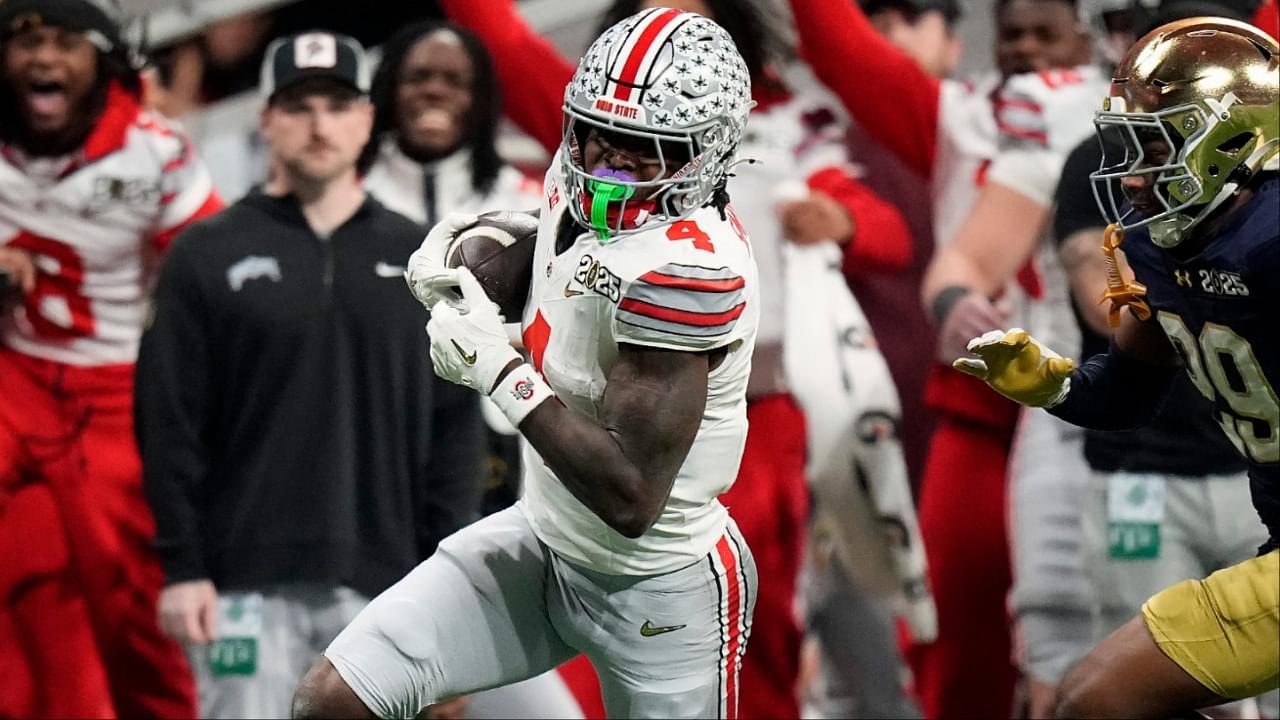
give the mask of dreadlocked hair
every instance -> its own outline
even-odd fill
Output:
[[[384,137],[397,131],[397,90],[402,76],[405,59],[417,42],[438,31],[450,31],[458,37],[472,65],[471,105],[461,143],[471,150],[472,186],[477,193],[486,194],[491,191],[504,164],[497,150],[496,141],[498,123],[501,116],[501,100],[497,79],[490,56],[478,38],[468,30],[448,22],[424,21],[407,26],[398,32],[383,45],[383,57],[372,81],[370,95],[375,111],[374,122],[370,140],[362,152],[358,168],[363,175],[375,163],[380,143]]]

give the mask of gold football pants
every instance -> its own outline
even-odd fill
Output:
[[[1218,695],[1234,699],[1250,697],[1278,687],[1280,683],[1280,549],[1215,572],[1203,580],[1188,580],[1165,589],[1148,600],[1141,608],[1145,623],[1163,652],[1189,674]]]

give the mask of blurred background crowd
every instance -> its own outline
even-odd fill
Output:
[[[1084,432],[1015,405],[949,367],[971,336],[1016,325],[1080,359],[1107,347],[1101,219],[1087,177],[1102,157],[1092,123],[1116,61],[1136,38],[1165,21],[1199,15],[1229,16],[1280,34],[1275,0],[446,0],[407,2],[288,0],[0,0],[4,106],[0,124],[0,717],[282,717],[301,673],[363,604],[432,552],[440,538],[519,497],[519,438],[496,410],[430,374],[420,309],[397,279],[425,230],[449,212],[534,208],[561,132],[560,101],[573,64],[600,29],[646,6],[669,5],[708,14],[731,33],[752,73],[754,106],[730,195],[755,248],[765,303],[748,395],[751,430],[737,483],[723,499],[755,553],[762,583],[741,682],[741,717],[1046,717],[1065,671],[1161,587],[1249,558],[1266,535],[1250,505],[1243,465],[1185,380],[1153,429],[1115,434]],[[592,666],[582,657],[539,679],[430,708],[433,717],[603,717]],[[351,61],[344,92],[326,88],[332,127],[291,125],[309,101],[305,43]],[[1274,695],[1214,710],[1221,717],[1280,717]],[[315,145],[333,154],[315,187],[295,180]],[[247,288],[277,284],[281,294],[249,300]],[[367,94],[369,113],[342,114]],[[97,60],[75,60],[80,37]]]

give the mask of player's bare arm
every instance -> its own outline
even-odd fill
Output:
[[[707,390],[707,376],[716,358],[724,356],[722,351],[714,354],[665,350],[621,344],[618,361],[609,375],[600,422],[556,402],[542,402],[518,428],[570,491],[614,530],[627,537],[639,537],[654,523],[664,507],[676,475],[692,445],[703,414]]]
[[[1108,338],[1114,331],[1108,321],[1108,313],[1105,305],[1097,302],[1106,289],[1106,267],[1103,255],[1098,252],[1103,236],[1103,227],[1082,229],[1070,235],[1060,246],[1059,255],[1070,284],[1075,303],[1090,329]],[[1128,275],[1129,271],[1121,253],[1116,255],[1122,274]]]
[[[932,304],[933,298],[943,289],[957,285],[973,289],[988,297],[996,295],[1033,253],[1040,229],[1049,213],[1047,208],[1018,190],[992,181],[983,190],[970,214],[953,242],[941,250],[929,267],[923,286],[923,293],[926,306]]]
[[[995,328],[1004,327],[1008,319],[1007,308],[992,301],[1033,253],[1040,228],[1044,221],[1047,209],[1021,192],[999,183],[990,183],[983,190],[973,210],[954,241],[938,251],[928,268],[922,287],[922,302],[940,329],[937,348],[939,360],[948,363],[961,356],[969,339]]]

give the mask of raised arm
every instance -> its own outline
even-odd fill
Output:
[[[541,144],[550,153],[554,153],[561,141],[562,125],[561,106],[565,88],[572,78],[576,66],[561,55],[551,43],[533,31],[516,10],[513,0],[441,0],[441,5],[451,20],[475,33],[482,41],[492,57],[502,93],[505,113],[521,129]]]
[[[818,76],[840,99],[848,111],[869,134],[924,177],[931,177],[937,142],[940,106],[940,82],[877,32],[853,0],[790,0],[804,56]]]

